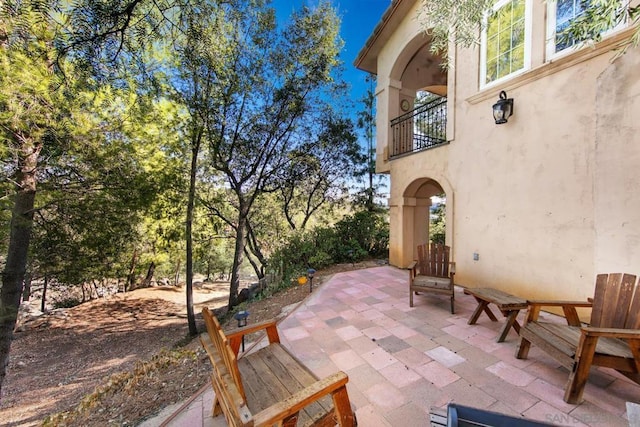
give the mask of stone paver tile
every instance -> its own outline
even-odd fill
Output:
[[[511,384],[522,387],[526,386],[535,380],[535,378],[524,371],[509,364],[503,361],[501,361],[486,368],[486,370],[492,373]]]
[[[478,348],[473,346],[470,346],[466,348],[461,350],[456,354],[466,359],[468,363],[477,368],[485,368],[489,366],[498,362],[498,358],[489,353],[485,352]]]
[[[452,367],[461,363],[465,362],[466,359],[462,357],[448,349],[442,346],[429,350],[425,353],[431,358],[439,362],[443,365],[447,367]]]
[[[521,388],[505,382],[495,377],[494,377],[492,382],[483,385],[482,388],[485,392],[504,404],[508,406],[518,413],[522,413],[541,401],[539,399],[526,391],[526,388]]]
[[[373,350],[362,354],[361,356],[375,369],[379,370],[385,367],[397,362],[397,359],[383,349],[379,347]]]
[[[631,384],[625,381],[617,380],[608,387],[599,387],[591,382],[591,374],[586,385],[583,397],[586,401],[590,402],[602,409],[609,412],[620,415],[626,413],[626,401],[635,402],[639,402],[640,396],[640,387],[636,384]]]
[[[392,309],[393,307],[393,305],[391,303],[387,302],[382,302],[372,305],[372,309],[373,308],[379,311],[384,312]]]
[[[609,412],[603,411],[601,407],[594,405],[589,402],[584,402],[569,413],[574,418],[587,425],[592,426],[623,427],[629,427],[631,425],[627,419]]]
[[[385,412],[395,409],[405,404],[406,401],[402,393],[400,393],[398,389],[386,381],[373,386],[364,392],[365,395],[372,404],[380,408]]]
[[[415,368],[415,371],[438,387],[441,388],[461,378],[448,368],[436,361],[430,362]]]
[[[470,383],[464,379],[460,379],[442,388],[443,393],[449,396],[452,396],[455,402],[465,405],[485,409],[497,401],[495,398],[485,392],[481,388],[474,384]]]
[[[476,386],[481,387],[496,380],[496,376],[481,368],[467,360],[464,362],[451,367],[451,370],[466,381]]]
[[[501,347],[501,343],[496,343],[496,335],[492,335],[492,337],[488,338],[478,334],[470,337],[467,340],[468,343],[487,353],[492,353],[497,350]]]
[[[354,349],[359,355],[372,351],[379,347],[372,339],[364,335],[353,339],[346,341],[350,348]]]
[[[398,321],[385,315],[385,316],[372,319],[372,320],[375,324],[384,328],[388,330],[397,327],[401,325]]]
[[[392,354],[411,347],[409,344],[393,335],[391,335],[386,337],[382,338],[376,340],[376,344],[388,352]]]
[[[358,421],[358,425],[365,426],[388,427],[393,427],[372,405],[369,405],[361,408],[357,408],[356,415]]]
[[[548,382],[544,381],[543,379],[537,378],[526,387],[526,391],[541,400],[565,412],[569,412],[575,408],[575,406],[564,402],[563,398],[564,394],[564,389]]]
[[[397,324],[397,325],[387,329],[395,336],[403,340],[412,336],[416,335],[417,333],[416,331],[406,326],[401,324]]]
[[[445,334],[437,337],[433,338],[434,341],[439,344],[454,352],[459,352],[465,348],[466,348],[470,345],[467,342]]]
[[[309,337],[310,335],[308,331],[305,328],[301,327],[293,327],[295,328],[285,329],[281,330],[281,332],[285,337],[288,341],[293,341]]]
[[[347,371],[355,367],[365,363],[365,361],[354,351],[350,349],[342,352],[340,352],[330,355],[330,358],[334,363],[340,370]]]
[[[556,425],[569,426],[586,427],[586,425],[570,415],[567,414],[552,406],[545,402],[540,402],[522,413],[524,417]]]
[[[378,340],[387,337],[391,335],[391,333],[385,329],[379,326],[373,326],[362,331],[365,335],[372,339]]]
[[[462,340],[467,340],[471,337],[477,335],[477,331],[472,327],[468,325],[461,326],[457,324],[453,324],[442,328],[442,332],[443,331],[450,335]]]
[[[555,365],[550,365],[536,361],[536,362],[530,365],[526,369],[527,373],[537,377],[563,390],[568,380],[568,371],[565,369]]]
[[[363,392],[377,384],[385,381],[385,378],[381,375],[379,371],[375,369],[368,364],[364,364],[347,371],[349,377],[349,381],[348,385],[349,389],[356,388],[361,392]]]
[[[420,334],[418,334],[407,338],[405,341],[414,348],[419,351],[424,352],[438,346],[438,344],[429,338]]]
[[[419,405],[409,403],[386,413],[384,415],[391,425],[395,426],[410,427],[425,427],[425,421],[429,419],[429,408],[426,409]]]
[[[391,383],[395,386],[399,388],[404,387],[422,378],[422,377],[402,363],[401,362],[397,362],[393,364],[384,368],[380,369],[380,373]]]
[[[338,313],[332,309],[330,309],[324,308],[323,304],[323,308],[316,311],[315,311],[317,316],[321,319],[327,321],[325,320],[331,319],[335,317],[338,317]]]
[[[368,320],[372,320],[386,317],[383,313],[377,310],[373,309],[370,309],[365,311],[361,312],[361,317]]]
[[[356,311],[352,309],[348,309],[339,313],[341,317],[350,321],[358,317],[359,317],[359,313]]]
[[[394,353],[394,357],[396,357],[399,361],[403,363],[410,368],[414,368],[421,365],[425,364],[433,360],[427,356],[424,352],[421,352],[416,349],[411,347],[405,349],[398,352]]]
[[[341,338],[346,341],[350,340],[354,338],[360,337],[363,335],[361,331],[351,325],[345,327],[343,327],[335,331],[337,335]]]

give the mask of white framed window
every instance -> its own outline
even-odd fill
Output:
[[[524,71],[530,67],[531,33],[531,0],[501,0],[494,5],[493,10],[485,19],[485,24],[481,40],[481,86],[487,86]]]
[[[592,0],[557,0],[547,2],[547,31],[546,52],[549,59],[557,54],[567,52],[568,49],[576,45],[581,40],[567,40],[562,38],[560,34],[564,30],[570,25],[572,21],[582,15]],[[620,24],[618,27],[609,29],[604,34],[609,33],[624,24]],[[622,8],[625,2],[620,1]]]

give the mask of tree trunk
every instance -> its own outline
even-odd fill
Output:
[[[26,269],[33,219],[36,191],[36,173],[38,157],[42,147],[41,145],[26,144],[22,146],[15,180],[16,184],[10,227],[9,245],[2,277],[2,287],[0,291],[0,399],[2,395],[2,384],[5,379],[13,333],[16,324],[22,288]]]
[[[138,253],[136,248],[133,253],[129,272],[124,288],[124,292],[126,292],[132,288],[134,286],[135,282],[135,271],[137,264]]]
[[[228,306],[230,310],[238,304],[238,296],[240,277],[240,268],[244,259],[244,253],[247,217],[246,208],[242,202],[241,202],[239,207],[238,220],[236,231],[236,240],[234,254],[234,260],[231,272],[229,302]]]
[[[181,261],[182,260],[178,259],[175,270],[174,279],[174,286],[178,286],[179,282],[180,273]]]
[[[186,219],[186,294],[187,314],[189,331],[190,335],[194,336],[198,334],[195,319],[195,315],[193,305],[193,242],[192,231],[193,215],[195,203],[196,176],[197,168],[197,159],[199,151],[201,138],[201,134],[195,134],[192,146],[192,152],[188,201]]]
[[[48,286],[48,277],[46,274],[44,277],[44,281],[42,294],[41,303],[41,312],[45,313],[46,303],[46,297]]]
[[[259,266],[255,265],[256,263],[252,262],[255,271],[259,279],[264,278],[264,269],[267,264],[267,258],[263,255],[252,227],[251,228],[251,223],[247,222],[247,245],[250,251],[258,260],[260,264]]]
[[[152,281],[154,276],[155,268],[155,263],[152,261],[149,266],[147,273],[142,283],[142,287],[145,288],[150,287]]]
[[[31,288],[32,276],[30,273],[26,273],[25,276],[23,284],[22,301],[27,303],[30,299],[31,293]]]

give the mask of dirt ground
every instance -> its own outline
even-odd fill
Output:
[[[11,357],[0,403],[0,426],[32,426],[41,424],[79,426],[135,426],[168,405],[186,400],[208,381],[209,363],[197,340],[186,339],[188,332],[184,287],[153,287],[91,301],[52,315],[47,315],[32,323],[22,332],[17,332],[11,348]],[[283,309],[299,302],[309,295],[309,285],[292,287],[269,298],[250,302],[246,306],[252,323],[278,317]],[[199,311],[205,305],[213,309],[225,307],[228,297],[228,283],[207,283],[194,288],[194,302],[198,327],[204,329]],[[336,272],[376,266],[376,260],[361,263],[340,265],[316,273],[313,284],[315,288]],[[226,324],[232,326],[235,321],[231,320]]]

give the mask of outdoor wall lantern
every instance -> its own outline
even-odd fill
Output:
[[[504,90],[499,93],[499,99],[493,106],[493,116],[496,124],[502,124],[507,123],[509,117],[513,116],[513,98],[508,98],[506,93]]]

